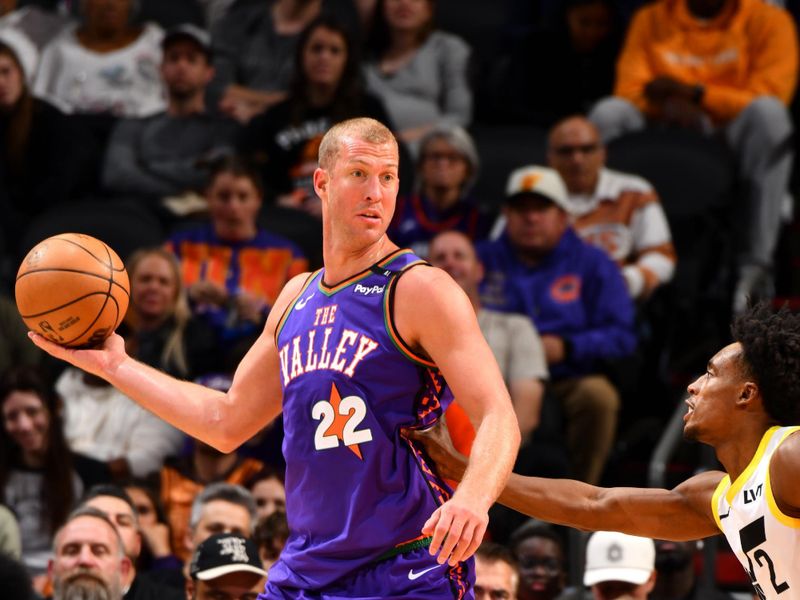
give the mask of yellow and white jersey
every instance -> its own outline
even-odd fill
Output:
[[[769,470],[771,457],[780,444],[792,433],[800,431],[800,427],[776,427],[769,429],[764,435],[749,465],[733,483],[726,474],[714,493],[712,501],[712,511],[719,527],[725,535],[730,546],[749,575],[760,599],[800,600],[800,519],[784,515],[778,507],[772,493]]]

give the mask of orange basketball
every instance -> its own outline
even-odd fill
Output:
[[[102,241],[87,235],[68,233],[47,238],[34,247],[23,260],[17,274],[15,289],[17,307],[26,325],[32,330],[58,344],[69,347],[90,347],[100,344],[113,332],[123,319],[129,303],[129,278],[122,262],[118,255]]]

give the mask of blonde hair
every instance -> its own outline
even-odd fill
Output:
[[[171,312],[167,315],[173,317],[174,323],[165,343],[160,359],[162,367],[166,367],[171,363],[175,365],[182,375],[189,375],[189,368],[183,342],[183,336],[191,316],[191,312],[186,292],[183,286],[180,265],[176,257],[167,249],[160,247],[139,249],[131,255],[127,262],[126,267],[132,281],[136,269],[145,258],[155,256],[162,258],[169,264],[175,283],[176,289]],[[126,319],[133,329],[137,329],[136,316],[129,312],[128,314],[130,318]]]
[[[397,142],[391,131],[384,125],[375,119],[367,118],[355,118],[340,122],[331,127],[324,136],[320,144],[318,157],[320,168],[327,170],[333,168],[340,152],[343,138],[350,137],[373,144],[392,144],[397,152],[398,148]]]

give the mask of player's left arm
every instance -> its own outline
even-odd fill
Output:
[[[773,455],[770,462],[770,480],[773,496],[778,507],[785,515],[795,518],[800,518],[800,432],[795,432],[786,439],[778,448]]]
[[[468,466],[462,481],[451,499],[435,511],[423,528],[424,533],[434,535],[430,550],[433,555],[440,550],[438,560],[441,564],[447,560],[452,565],[471,556],[480,544],[488,523],[488,510],[502,490],[513,466],[520,439],[519,429],[510,399],[497,363],[479,328],[474,310],[466,295],[450,276],[437,268],[415,268],[404,274],[397,283],[394,319],[400,334],[408,344],[433,360],[444,375],[455,396],[475,427],[476,433]]]

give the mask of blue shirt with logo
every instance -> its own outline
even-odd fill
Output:
[[[550,374],[554,380],[596,372],[599,360],[620,358],[633,352],[636,345],[634,324],[635,310],[619,268],[603,251],[584,243],[571,228],[566,231],[553,251],[535,266],[527,265],[520,260],[506,235],[478,246],[478,254],[484,265],[486,274],[481,286],[481,301],[488,308],[508,312],[520,312],[530,317],[541,335],[552,334],[568,340],[571,347],[570,355],[566,361],[550,366]]]

